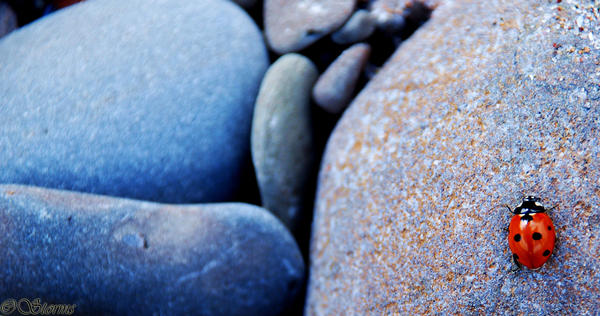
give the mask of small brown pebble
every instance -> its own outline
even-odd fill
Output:
[[[358,79],[368,59],[370,52],[370,45],[362,43],[352,46],[343,52],[326,70],[319,78],[313,90],[313,97],[316,103],[330,113],[339,113],[347,106],[353,94]]]

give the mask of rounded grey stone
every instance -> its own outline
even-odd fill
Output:
[[[293,228],[301,207],[304,188],[311,168],[313,148],[310,119],[310,92],[318,75],[317,69],[309,59],[297,54],[288,54],[281,57],[269,68],[261,85],[254,112],[251,141],[252,155],[263,205],[281,219],[288,227]]]
[[[352,46],[344,51],[326,70],[319,78],[313,89],[313,98],[317,104],[330,113],[338,113],[344,110],[350,101],[360,75],[368,60],[370,53],[370,46],[364,43],[360,43]]]
[[[379,5],[383,2],[384,3],[386,1],[378,1],[371,7],[370,12],[375,21],[376,26],[380,29],[392,33],[397,32],[401,30],[406,24],[406,20],[403,13],[405,9],[403,8],[400,10],[391,10],[386,6]]]
[[[265,32],[266,38],[271,48],[276,52],[280,54],[297,51],[308,46],[319,39],[331,33],[343,25],[353,12],[356,0],[338,0],[334,1],[328,0],[265,0],[264,5]]]
[[[369,37],[373,33],[376,28],[376,20],[373,15],[372,16],[368,10],[357,10],[344,25],[342,28],[332,34],[332,40],[339,44],[347,44],[361,41]]]
[[[267,211],[259,207],[238,203],[183,205],[170,205],[24,186],[4,185],[0,187],[0,242],[3,252],[0,273],[0,296],[3,300],[9,298],[40,298],[45,302],[57,304],[75,304],[75,315],[277,315],[292,300],[302,283],[304,267],[301,255],[295,242],[285,227]]]
[[[85,2],[56,12],[10,34],[0,42],[0,93],[2,100],[0,113],[0,183],[17,183],[166,202],[220,201],[228,198],[236,188],[244,161],[249,158],[249,138],[254,101],[269,59],[259,30],[243,10],[228,1],[130,1],[106,0]]]

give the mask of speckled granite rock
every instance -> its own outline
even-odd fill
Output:
[[[600,22],[597,3],[564,0],[560,3],[533,0],[492,2],[466,1],[446,1],[433,12],[432,19],[405,42],[345,113],[330,140],[321,170],[311,248],[310,284],[306,309],[307,315],[368,314],[492,314],[596,314],[600,301],[600,126]],[[525,194],[540,196],[547,205],[557,205],[551,214],[559,237],[554,253],[542,270],[510,272],[511,262],[506,230],[511,216],[501,205],[516,206]]]
[[[264,5],[265,32],[266,38],[271,48],[276,52],[280,54],[297,51],[308,46],[317,40],[341,27],[344,23],[352,14],[356,0],[265,0]]]
[[[180,206],[145,202],[31,187],[0,185],[0,243],[3,249],[2,264],[0,271],[0,298],[40,298],[47,302],[76,304],[76,315],[275,315],[284,308],[301,285],[304,268],[301,255],[294,240],[285,227],[267,211],[259,207],[238,203],[204,204]]]
[[[338,113],[344,110],[352,98],[359,77],[368,60],[371,49],[369,45],[364,43],[360,43],[354,45],[342,52],[319,78],[313,89],[312,95],[316,103],[330,113]]]
[[[167,202],[219,201],[230,197],[238,182],[243,164],[249,157],[249,137],[254,101],[268,61],[266,50],[259,30],[243,10],[228,1],[184,1],[106,0],[84,2],[59,11],[14,32],[0,42],[0,93],[2,100],[0,112],[0,183],[18,183]]]
[[[17,28],[17,19],[15,14],[9,5],[3,2],[0,2],[0,38],[11,32]]]
[[[252,156],[263,206],[274,213],[289,227],[293,229],[296,221],[299,217],[305,191],[305,186],[311,171],[313,151],[313,138],[311,133],[310,112],[310,102],[311,90],[318,76],[318,72],[314,64],[307,58],[297,54],[286,54],[278,59],[268,70],[261,85],[255,108],[252,127],[251,144]]]

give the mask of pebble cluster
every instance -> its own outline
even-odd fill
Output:
[[[320,118],[306,110],[311,102],[325,111],[317,116],[333,115],[337,118],[346,108],[358,92],[374,74],[388,56],[410,33],[408,29],[420,26],[427,18],[431,9],[419,1],[407,1],[382,15],[379,1],[295,1],[265,0],[263,9],[265,39],[277,62],[271,65],[263,81],[256,104],[252,136],[252,154],[263,205],[272,210],[293,230],[298,227],[300,218],[306,218],[310,214],[297,214],[305,209],[307,176],[315,166],[312,161],[316,155],[319,162],[322,145],[311,144],[315,138],[327,138],[328,135],[310,135]],[[313,71],[308,74],[303,68],[312,68],[321,73],[314,82]],[[391,50],[380,44],[382,38],[385,43],[392,46]],[[306,73],[299,77],[298,72]]]
[[[599,1],[553,0],[492,3],[463,0],[215,0],[197,1],[127,0],[0,0],[0,242],[6,255],[0,273],[0,299],[27,297],[77,305],[77,313],[129,315],[292,315],[474,313],[593,313],[598,301],[598,236],[597,160],[599,14]],[[510,259],[502,230],[504,217],[493,209],[495,204],[515,204],[524,193],[538,195],[562,205],[553,216],[559,238],[555,252],[541,272],[507,274]],[[328,136],[340,117],[322,162],[320,177],[316,176]],[[316,212],[310,253],[308,247],[313,206]]]
[[[351,100],[393,50],[377,50],[378,36],[399,37],[402,24],[394,26],[372,12],[373,3],[357,1],[174,1],[89,1],[67,0],[28,1],[0,0],[0,95],[4,102],[0,112],[0,217],[3,247],[8,251],[0,281],[0,298],[39,297],[46,301],[75,304],[77,314],[137,314],[270,315],[303,313],[306,271],[301,251],[307,252],[316,169],[330,129]],[[387,15],[395,21],[404,21],[404,9]],[[259,207],[243,203],[214,203],[238,200],[263,205]],[[138,288],[149,288],[141,295]]]
[[[0,100],[0,221],[0,242],[6,254],[0,274],[0,302],[26,298],[76,306],[75,315],[270,315],[287,314],[304,288],[306,269],[300,249],[289,229],[272,212],[280,211],[274,205],[270,210],[245,203],[222,203],[236,200],[245,187],[246,164],[251,164],[250,143],[255,100],[270,59],[259,28],[243,9],[229,1],[192,1],[100,0],[70,5],[65,0],[44,3],[42,17],[29,24],[27,18],[37,12],[34,4],[0,2]],[[311,82],[305,89],[307,110]],[[2,313],[11,311],[11,304],[2,306]]]

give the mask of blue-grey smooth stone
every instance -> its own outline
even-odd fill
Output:
[[[311,91],[318,76],[318,70],[310,59],[295,53],[289,53],[279,58],[266,72],[256,102],[253,119],[251,141],[252,156],[263,207],[269,210],[294,231],[302,214],[305,193],[313,160],[313,137],[311,129],[310,103]]]
[[[244,11],[229,1],[96,0],[84,2],[59,11],[12,33],[0,41],[0,183],[17,183],[165,202],[201,202],[226,200],[236,188],[244,162],[249,159],[249,136],[254,103],[262,77],[268,65],[268,57],[260,31]]]
[[[0,277],[0,300],[27,298],[38,298],[49,304],[75,304],[74,315],[276,315],[288,306],[301,287],[304,274],[304,264],[299,249],[290,233],[281,222],[263,208],[241,203],[221,203],[186,205],[163,204],[24,186],[0,185],[0,243],[2,250]],[[8,313],[10,305],[1,307],[0,314],[19,315],[18,311]]]

